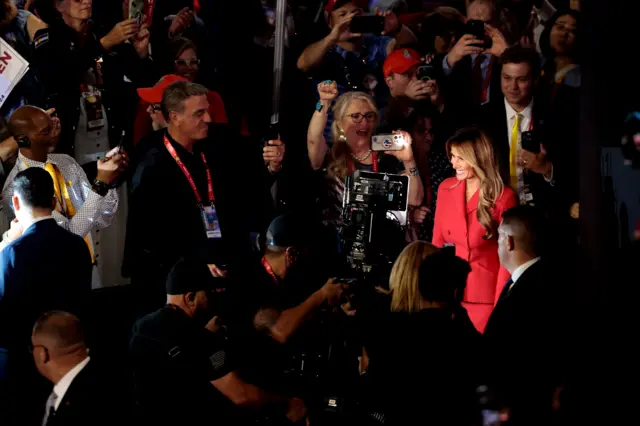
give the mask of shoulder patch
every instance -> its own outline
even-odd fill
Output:
[[[50,32],[46,31],[45,32],[37,36],[34,40],[34,45],[36,49],[49,41],[49,33]]]

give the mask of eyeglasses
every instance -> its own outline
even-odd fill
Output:
[[[375,121],[377,117],[377,113],[373,112],[369,112],[364,114],[358,113],[349,114],[348,116],[350,117],[353,123],[358,124],[362,122],[364,117],[368,122],[373,122]]]
[[[199,65],[201,61],[198,59],[177,59],[179,60],[175,60],[175,64],[181,66],[197,66]]]

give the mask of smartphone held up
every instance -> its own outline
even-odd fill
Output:
[[[372,15],[359,15],[352,18],[350,25],[350,32],[356,34],[371,34],[380,35],[384,32],[385,18],[384,16]]]
[[[407,145],[407,141],[403,134],[380,134],[372,136],[372,143],[371,147],[372,151],[399,151],[403,149]]]

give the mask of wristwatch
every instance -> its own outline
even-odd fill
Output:
[[[96,179],[96,180],[93,181],[92,186],[92,191],[96,193],[102,197],[106,196],[111,187],[110,185],[102,181]]]

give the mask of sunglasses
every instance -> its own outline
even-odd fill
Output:
[[[160,112],[162,109],[160,105],[151,105],[151,108],[153,112]]]
[[[182,60],[184,59],[177,59],[179,60],[175,60],[175,64],[181,66],[193,66],[191,65],[197,66],[199,65],[201,61],[198,59],[188,59]]]
[[[348,115],[353,123],[358,124],[362,122],[364,118],[365,119],[369,122],[373,122],[377,119],[377,114],[374,112],[369,112],[364,114],[358,113],[350,114]]]

